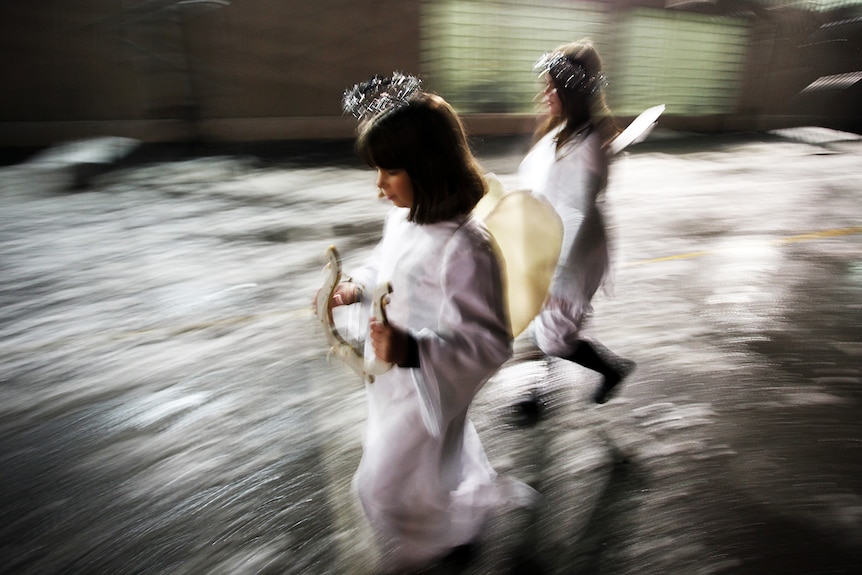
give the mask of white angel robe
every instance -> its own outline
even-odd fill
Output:
[[[562,219],[564,228],[562,248],[546,304],[531,325],[537,345],[547,354],[562,357],[570,355],[577,345],[580,330],[586,317],[591,311],[591,299],[608,274],[609,264],[608,238],[599,202],[607,183],[609,161],[597,130],[587,129],[556,150],[555,138],[559,130],[553,130],[534,145],[521,163],[518,173],[520,185],[547,199]]]
[[[371,264],[353,273],[353,280],[369,290],[388,280],[393,288],[386,311],[389,322],[409,331],[418,342],[419,368],[394,367],[366,386],[368,414],[363,453],[354,481],[364,511],[384,543],[385,558],[390,566],[403,567],[427,562],[477,538],[489,511],[512,495],[512,484],[498,479],[486,457],[476,431],[466,416],[471,402],[486,380],[511,356],[511,341],[500,268],[490,236],[482,224],[471,218],[421,226],[406,220],[408,209],[394,208],[386,221],[383,237],[375,250]],[[366,357],[374,353],[368,341]]]

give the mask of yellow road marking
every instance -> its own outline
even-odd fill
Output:
[[[636,261],[634,262],[626,262],[622,264],[625,267],[639,265],[658,263],[668,261],[696,258],[713,253],[713,251],[705,250],[707,251],[701,251],[662,257]]]
[[[850,227],[848,228],[844,228],[828,230],[786,237],[774,241],[780,244],[820,239],[825,238],[852,235],[862,233],[862,227]]]
[[[862,227],[850,227],[848,228],[841,228],[803,234],[776,239],[771,241],[771,243],[778,245],[829,238],[859,234],[862,233]],[[678,260],[691,259],[713,254],[721,250],[703,250],[700,251],[654,258],[632,262],[627,262],[621,265],[625,267],[657,263]]]

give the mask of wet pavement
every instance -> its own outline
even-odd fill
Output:
[[[5,166],[0,175],[0,574],[371,574],[376,553],[350,492],[350,479],[359,459],[364,410],[362,388],[346,367],[326,360],[324,339],[310,309],[328,244],[338,245],[348,269],[362,260],[375,243],[386,206],[374,200],[373,174],[350,158],[348,146],[293,148],[263,152],[247,146],[210,155],[140,150],[108,172],[88,174],[80,190],[61,189],[81,176],[61,167]],[[639,364],[617,398],[599,408],[589,401],[599,376],[566,362],[540,357],[526,341],[518,341],[516,357],[483,389],[471,414],[497,472],[527,481],[545,496],[534,510],[500,510],[469,562],[436,566],[433,573],[628,574],[838,574],[859,572],[862,565],[862,161],[862,140],[849,134],[808,129],[761,135],[696,137],[659,133],[615,162],[606,205],[615,240],[615,271],[610,290],[597,296],[588,334]],[[476,143],[482,163],[510,186],[526,141],[496,140]],[[530,419],[511,407],[533,393],[542,409]]]

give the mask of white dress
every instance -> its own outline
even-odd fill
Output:
[[[608,240],[603,216],[598,202],[607,184],[608,158],[596,129],[587,129],[571,139],[557,152],[554,139],[559,130],[553,130],[536,143],[523,160],[518,171],[520,185],[547,199],[562,218],[564,229],[562,248],[547,302],[533,323],[532,328],[538,347],[547,354],[562,357],[570,355],[577,345],[580,330],[586,317],[591,311],[591,299],[608,274],[609,264]]]
[[[388,566],[403,567],[426,562],[476,538],[490,510],[511,495],[512,484],[498,479],[466,414],[472,400],[489,377],[511,356],[511,337],[506,314],[500,267],[489,234],[482,224],[470,218],[421,226],[407,221],[407,209],[394,208],[386,221],[383,238],[376,248],[371,264],[353,273],[353,280],[368,289],[388,280],[393,288],[386,313],[391,324],[407,329],[418,341],[420,368],[393,368],[366,385],[368,413],[363,455],[353,483],[368,518],[383,541]],[[369,341],[365,355],[373,354]]]

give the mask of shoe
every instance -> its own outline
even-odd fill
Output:
[[[474,542],[461,545],[454,548],[442,559],[441,563],[449,567],[461,569],[465,568],[475,559],[478,554],[478,544]]]
[[[636,362],[629,360],[622,360],[620,366],[611,374],[605,376],[601,385],[595,393],[593,398],[595,403],[599,404],[603,404],[610,400],[619,390],[619,384],[636,368]]]
[[[479,548],[477,543],[473,542],[457,546],[449,550],[447,554],[430,564],[420,568],[396,574],[394,573],[388,575],[457,575],[466,573],[470,566],[478,556]]]
[[[515,404],[511,407],[512,419],[514,424],[522,427],[535,425],[540,420],[544,410],[544,403],[539,393],[535,390],[531,390],[528,396]]]

